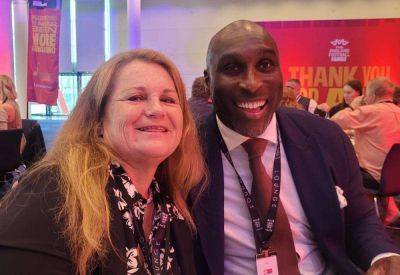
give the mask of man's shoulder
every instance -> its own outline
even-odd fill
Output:
[[[280,107],[277,111],[277,114],[280,119],[285,121],[289,120],[295,124],[307,126],[315,126],[318,128],[322,127],[323,128],[331,128],[338,129],[338,126],[333,122],[329,120],[304,111],[293,108]]]
[[[335,139],[343,133],[342,129],[334,122],[329,120],[304,111],[291,108],[284,108],[282,107],[277,110],[278,123],[283,127],[292,130],[295,128],[306,136],[312,135],[320,139],[328,139],[330,140]]]
[[[374,103],[376,104],[372,104],[360,106],[355,109],[355,111],[359,111],[354,113],[357,114],[365,116],[370,115],[376,117],[386,117],[390,114],[396,113],[400,114],[400,108],[393,108],[396,107],[392,104],[384,103]]]

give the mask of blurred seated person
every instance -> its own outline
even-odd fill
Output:
[[[370,81],[367,86],[366,93],[363,99],[366,105],[355,107],[354,111],[350,108],[346,108],[334,115],[331,119],[341,126],[343,130],[353,129],[355,134],[355,149],[363,175],[363,182],[365,187],[375,189],[377,188],[381,178],[381,169],[386,156],[393,144],[400,143],[400,109],[392,103],[392,97],[394,86],[388,79],[380,77]],[[388,211],[385,221],[389,223],[398,216],[398,210],[393,200],[389,200]],[[359,99],[353,100],[362,103]]]
[[[202,121],[212,113],[212,107],[209,89],[206,88],[204,77],[197,77],[194,81],[192,85],[191,97],[188,101],[195,120],[199,122]]]
[[[285,107],[291,108],[295,108],[300,110],[304,110],[301,104],[296,101],[296,97],[294,93],[294,90],[288,87],[283,87],[283,91],[282,98],[280,102],[280,106]]]
[[[7,113],[7,119],[8,129],[22,129],[22,124],[19,106],[16,101],[17,95],[14,84],[11,78],[6,75],[0,75],[0,105]]]
[[[194,223],[185,201],[190,190],[204,176],[204,168],[197,138],[196,128],[185,98],[184,84],[175,65],[160,53],[150,50],[136,50],[119,54],[107,61],[96,71],[78,100],[77,105],[59,133],[50,152],[29,170],[14,189],[0,203],[0,258],[1,274],[143,274],[154,274],[154,270],[160,270],[161,274],[195,274],[191,234],[194,230]]]
[[[340,103],[332,107],[329,112],[329,117],[331,117],[337,113],[339,111],[351,106],[350,105],[354,99],[355,98],[362,95],[362,85],[360,81],[355,79],[354,80],[350,80],[345,83],[343,87],[343,101]]]
[[[1,105],[0,108],[0,130],[7,130],[8,126],[7,121],[8,121],[8,117],[7,112]]]
[[[393,103],[398,106],[400,106],[400,87],[398,86],[397,85],[394,89],[393,98]]]
[[[19,106],[16,101],[17,97],[15,86],[11,78],[6,75],[0,75],[0,109],[4,111],[1,111],[0,111],[3,115],[0,114],[0,117],[3,117],[2,119],[0,118],[0,126],[4,129],[22,129],[22,123]],[[22,152],[26,143],[24,135],[21,140],[21,152]],[[5,128],[1,120],[4,120],[4,114],[5,110],[7,119],[7,127]]]
[[[329,107],[330,106],[325,103],[323,103],[319,105],[317,103],[314,99],[306,97],[301,95],[301,84],[299,80],[297,79],[290,79],[285,83],[285,87],[290,88],[288,89],[293,89],[297,102],[303,107],[303,109],[311,113],[318,115],[322,117],[326,117],[327,113],[328,111],[329,113]]]

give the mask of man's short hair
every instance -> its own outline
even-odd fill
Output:
[[[299,90],[301,88],[301,84],[299,80],[300,79],[288,79],[290,80],[286,81],[285,85],[283,86],[291,88],[295,90]]]
[[[391,97],[393,93],[394,87],[393,83],[388,79],[384,77],[377,77],[369,82],[367,86],[367,91],[372,93],[378,98],[382,98]]]
[[[291,82],[295,83],[300,86],[301,86],[300,80],[298,79],[290,79],[286,82]]]
[[[206,87],[205,83],[205,79],[202,75],[201,77],[197,77],[194,81],[192,85],[192,92],[191,90],[192,97],[199,98],[203,98],[208,100],[210,96],[209,90]]]

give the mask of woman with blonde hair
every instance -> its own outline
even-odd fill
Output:
[[[20,111],[19,107],[16,101],[17,95],[16,91],[15,86],[11,78],[6,75],[0,75],[0,107],[7,112],[7,129],[21,129],[22,125]]]
[[[196,128],[185,98],[184,84],[176,67],[168,58],[152,50],[134,50],[117,55],[109,60],[96,71],[79,99],[75,108],[56,139],[51,151],[25,175],[17,187],[9,193],[0,206],[0,263],[2,274],[23,274],[31,272],[39,274],[91,273],[114,274],[195,274],[191,235],[195,230],[193,220],[185,202],[189,192],[206,174],[197,137]]]

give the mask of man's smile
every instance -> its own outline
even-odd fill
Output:
[[[265,100],[253,100],[239,101],[235,102],[236,107],[237,107],[247,112],[253,113],[257,113],[263,110],[266,105],[267,105],[268,101],[268,99],[263,99]]]

